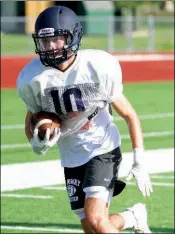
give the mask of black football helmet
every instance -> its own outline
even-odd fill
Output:
[[[40,14],[37,18],[35,24],[35,32],[32,36],[34,40],[36,48],[35,53],[39,54],[42,64],[46,66],[50,66],[56,68],[57,65],[69,59],[72,55],[76,54],[80,46],[82,35],[82,28],[79,20],[76,14],[70,9],[66,7],[62,6],[54,6],[46,9],[42,12]],[[63,49],[59,50],[58,49],[46,50],[42,45],[43,40],[46,40],[51,37],[58,37],[61,36],[65,36],[66,40],[66,44]],[[58,55],[59,52],[59,57]]]

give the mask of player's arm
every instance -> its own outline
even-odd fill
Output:
[[[33,115],[35,112],[39,112],[40,110],[38,107],[36,100],[36,96],[33,94],[36,92],[32,92],[32,87],[29,85],[28,80],[30,77],[28,76],[30,72],[28,74],[28,70],[22,70],[18,77],[17,82],[17,92],[19,97],[24,103],[26,107],[27,111],[25,119],[25,132],[26,136],[32,147],[34,152],[38,154],[46,154],[49,148],[56,144],[60,136],[60,133],[57,128],[56,132],[50,140],[50,129],[47,129],[44,139],[42,140],[39,138],[38,133],[39,129],[35,125],[34,131],[31,130],[31,119]]]
[[[134,109],[131,104],[123,94],[121,94],[116,101],[112,101],[112,105],[115,111],[126,121],[128,128],[130,136],[132,142],[133,152],[134,155],[132,168],[127,177],[127,180],[130,180],[133,176],[136,178],[136,182],[139,190],[141,191],[144,196],[149,196],[152,191],[153,191],[152,188],[149,176],[147,169],[145,165],[144,155],[143,144],[143,137],[139,119]]]
[[[108,62],[106,65],[108,71],[103,81],[102,86],[104,88],[108,103],[112,103],[114,110],[127,122],[128,129],[132,143],[133,151],[133,163],[132,168],[128,175],[127,180],[131,179],[133,175],[136,179],[138,188],[142,193],[145,197],[145,195],[149,196],[152,191],[152,187],[150,181],[149,175],[146,167],[144,158],[143,137],[139,119],[134,109],[131,104],[123,94],[122,71],[119,63],[112,56],[108,55]]]
[[[139,119],[137,114],[131,104],[123,94],[121,94],[119,98],[111,104],[116,112],[126,121],[128,128],[132,144],[133,149],[138,148],[143,148],[143,137]]]
[[[31,119],[34,113],[28,111],[26,114],[25,121],[25,133],[28,140],[30,143],[30,139],[31,140],[33,136],[33,132],[31,130],[31,126],[30,128],[31,124]]]

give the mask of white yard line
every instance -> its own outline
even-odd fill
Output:
[[[9,130],[20,129],[24,129],[24,124],[17,124],[13,125],[5,125],[1,126],[1,130]]]
[[[48,228],[36,227],[32,227],[16,226],[7,226],[3,225],[2,224],[1,229],[16,230],[24,230],[33,231],[37,231],[46,232],[44,231],[50,232],[65,233],[85,233],[81,230],[79,229],[71,229],[65,228],[67,229],[60,228],[62,229],[57,228],[53,229],[55,228]],[[123,233],[133,233],[131,230],[130,232],[124,231],[120,232]]]
[[[170,118],[174,117],[174,113],[170,113],[172,112],[168,113],[163,113],[155,114],[141,115],[138,117],[142,120],[155,119],[161,118],[159,119],[164,118]],[[17,124],[13,125],[5,125],[1,126],[1,130],[5,130],[20,129],[24,129],[24,124]],[[120,117],[114,117],[114,120],[120,121],[124,120]]]
[[[151,132],[143,133],[143,136],[144,138],[157,137],[169,136],[174,135],[174,131],[159,131],[157,132]],[[130,139],[130,135],[126,134],[125,135],[121,135],[121,138],[124,139]]]
[[[60,160],[51,160],[47,161],[37,162],[28,163],[10,164],[1,166],[1,192],[9,191],[13,191],[17,189],[21,189],[45,186],[48,186],[58,184],[64,184],[64,172],[62,167],[61,166]]]
[[[156,182],[152,182],[150,183],[154,186],[158,186],[169,187],[174,187],[174,183],[168,183]],[[127,185],[132,185],[136,186],[136,183],[134,182],[127,182]]]
[[[1,150],[5,149],[9,149],[22,148],[28,148],[32,146],[28,143],[23,143],[25,144],[9,144],[1,145]]]
[[[5,197],[20,198],[25,198],[40,199],[51,199],[54,197],[52,196],[46,196],[36,195],[22,194],[1,194],[1,197]]]
[[[140,115],[139,118],[141,120],[157,119],[174,118],[172,117],[174,117],[174,113],[160,113],[158,114],[144,115]],[[114,117],[114,120],[121,121],[124,119],[120,117]]]
[[[157,132],[151,132],[143,133],[143,137],[145,138],[160,137],[169,136],[174,135],[174,131],[159,131]],[[20,148],[27,148],[32,146],[28,143],[24,143],[22,144],[7,144],[1,145],[1,150],[11,149]],[[123,140],[128,139],[130,139],[130,136],[127,134],[123,135],[121,135],[121,139]]]
[[[47,186],[53,186],[65,183],[64,176],[64,172],[61,166],[60,160],[51,160],[47,161],[27,163],[23,163],[4,165],[1,166],[1,192],[19,190],[17,189],[22,189],[38,187]],[[174,172],[174,148],[168,149],[148,150],[144,152],[145,156],[145,164],[149,169],[149,173],[151,174],[167,172]],[[119,175],[120,178],[126,176],[130,170],[133,163],[133,155],[131,151],[127,153],[123,153],[123,159],[120,166]]]
[[[173,176],[168,176],[164,175],[166,176],[158,175],[152,175],[151,178],[155,178],[166,179],[174,179],[175,177]]]
[[[70,229],[64,228],[66,229],[60,228],[50,228],[36,227],[32,227],[16,226],[6,226],[2,225],[1,228],[2,229],[17,230],[23,230],[34,231],[38,231],[45,232],[43,231],[62,233],[83,233],[83,231],[79,229]]]
[[[66,191],[66,187],[64,186],[43,186],[45,187],[41,187],[41,189],[48,190],[61,190]]]

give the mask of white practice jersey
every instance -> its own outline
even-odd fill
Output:
[[[19,97],[23,100],[28,111],[33,112],[45,111],[58,114],[62,121],[61,128],[62,134],[58,143],[61,156],[62,167],[74,167],[82,165],[89,161],[92,157],[109,152],[120,145],[120,136],[117,127],[112,123],[113,119],[109,112],[109,104],[118,99],[121,94],[123,89],[121,68],[118,61],[111,55],[106,52],[99,50],[80,50],[77,54],[75,61],[64,73],[56,69],[42,65],[39,58],[33,60],[28,64],[24,68],[19,75],[17,82],[17,89]],[[90,120],[87,118],[98,109],[97,114]]]

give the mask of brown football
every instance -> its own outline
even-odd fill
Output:
[[[39,112],[33,115],[31,119],[31,130],[33,131],[37,123],[42,120],[48,119],[52,121],[51,123],[43,123],[39,128],[38,135],[41,140],[43,140],[45,135],[46,129],[49,128],[51,129],[50,134],[50,138],[52,137],[54,133],[54,129],[56,128],[60,128],[60,121],[58,115],[57,115],[53,113],[41,111],[42,112]]]

